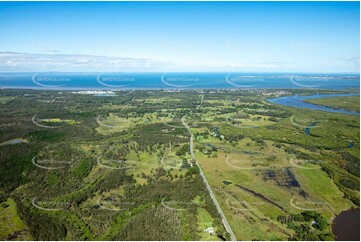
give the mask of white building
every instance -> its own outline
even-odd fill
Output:
[[[205,228],[204,232],[208,232],[209,234],[213,235],[214,232],[213,227],[210,227],[206,229]]]

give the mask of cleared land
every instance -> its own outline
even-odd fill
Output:
[[[22,90],[0,90],[3,102],[0,103],[0,138],[0,197],[3,204],[11,204],[3,210],[4,221],[17,221],[11,228],[0,222],[1,239],[18,231],[27,230],[35,240],[229,240],[230,236],[223,226],[222,219],[201,178],[197,164],[192,161],[191,147],[235,235],[238,240],[326,240],[333,239],[330,228],[331,220],[342,210],[359,206],[359,158],[360,125],[358,116],[297,109],[270,104],[266,99],[277,95],[314,94],[309,90],[246,90],[228,91],[194,90],[174,92],[158,91],[138,91],[116,92],[117,96],[101,97],[85,95],[74,95],[69,92]],[[182,122],[182,117],[186,117],[185,121],[194,138],[193,148],[189,145],[190,134]],[[307,134],[304,129],[314,122],[318,124]],[[56,100],[50,103],[39,102],[45,98]],[[215,230],[213,234],[203,231],[211,227]],[[30,235],[20,234],[25,239],[30,239]],[[35,124],[32,119],[36,113]]]

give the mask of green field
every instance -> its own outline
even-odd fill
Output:
[[[0,238],[5,239],[15,234],[18,240],[156,240],[230,240],[230,234],[226,232],[222,219],[199,173],[199,168],[192,158],[190,151],[190,134],[182,122],[182,116],[194,137],[194,154],[225,216],[238,240],[332,240],[331,221],[340,211],[359,206],[360,125],[358,116],[284,107],[267,102],[268,98],[283,95],[309,95],[317,92],[310,90],[233,90],[216,92],[209,90],[186,90],[177,92],[155,91],[118,91],[116,96],[100,97],[85,95],[75,95],[70,92],[23,90],[0,90],[0,112],[5,115],[0,115],[0,190],[1,206]],[[318,122],[307,135],[304,129],[314,122]],[[210,234],[203,230],[213,227],[214,233]],[[50,103],[42,101],[50,98],[56,101]],[[311,225],[316,221],[320,226]]]
[[[26,225],[24,223],[19,217],[16,210],[16,206],[15,202],[11,199],[7,199],[7,200],[1,203],[0,204],[0,240],[33,240]]]

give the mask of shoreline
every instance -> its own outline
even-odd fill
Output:
[[[338,94],[345,94],[356,95],[354,94],[360,95],[361,88],[356,86],[354,87],[349,87],[341,89],[326,89],[328,88],[320,89],[310,89],[298,87],[277,87],[251,88],[229,87],[202,87],[176,88],[168,87],[170,88],[162,87],[142,87],[122,88],[90,87],[78,87],[62,88],[58,87],[50,88],[44,88],[33,86],[0,86],[0,90],[22,90],[45,91],[119,91],[117,92],[124,91],[208,91],[235,91],[246,90],[250,91],[273,90],[283,91],[288,90],[295,90],[317,92],[334,92],[329,95]],[[299,96],[303,96],[301,93]],[[358,90],[358,92],[355,91]]]
[[[316,105],[322,106],[333,109],[340,110],[344,110],[353,112],[357,112],[357,111],[350,109],[342,108],[333,106],[320,104],[316,103],[314,103],[311,101],[309,100],[313,100],[318,98],[312,98],[303,100],[305,103],[308,103]],[[353,94],[352,96],[354,96]],[[326,96],[325,98],[327,98]],[[331,96],[330,98],[332,98]],[[336,96],[335,98],[337,98]],[[360,111],[359,109],[358,111]]]
[[[355,210],[359,210],[358,215],[359,215],[358,219],[359,217],[359,224],[360,222],[360,207],[351,207],[351,208],[344,210],[340,211],[337,215],[332,218],[331,222],[330,226],[331,224],[331,231],[334,237],[335,241],[338,241],[335,232],[336,221],[335,221],[337,218],[338,217],[342,214],[347,212],[351,212]],[[359,229],[358,234],[360,236],[360,231]],[[342,240],[338,240],[341,241],[345,239],[340,239]],[[359,240],[354,240],[357,241]],[[360,237],[358,238],[360,239]]]
[[[335,97],[352,96],[360,96],[360,93],[352,93],[348,92],[350,93],[344,93],[322,94],[315,94],[303,96],[297,95],[288,96],[272,98],[266,100],[270,103],[275,104],[277,104],[283,106],[298,108],[311,110],[329,112],[334,113],[338,113],[352,115],[360,115],[360,112],[357,112],[344,109],[337,109],[332,107],[328,107],[323,105],[315,104],[306,101],[304,100],[311,99],[318,99]]]

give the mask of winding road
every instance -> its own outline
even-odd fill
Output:
[[[203,172],[201,167],[196,160],[195,157],[193,149],[193,141],[194,137],[191,131],[189,126],[185,123],[185,117],[188,115],[186,115],[182,117],[181,120],[183,124],[191,135],[190,140],[190,151],[192,159],[196,164],[199,168],[199,174],[200,174],[213,201],[216,206],[217,210],[219,213],[221,215],[223,224],[226,230],[230,235],[232,241],[237,241],[237,240],[225,216],[213,192]]]

